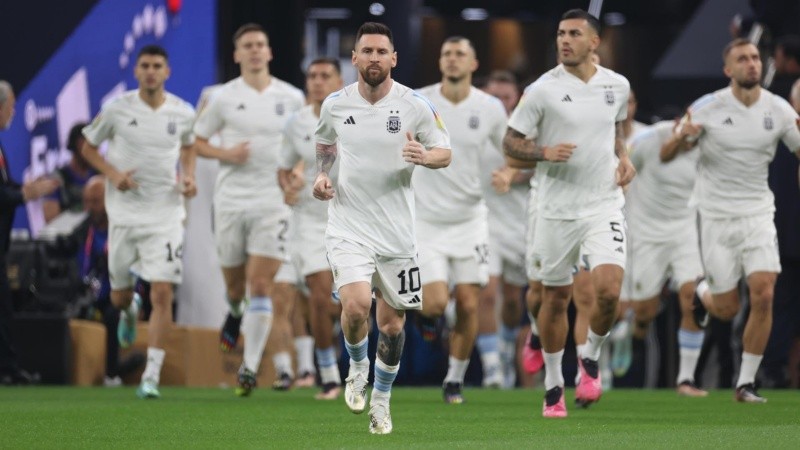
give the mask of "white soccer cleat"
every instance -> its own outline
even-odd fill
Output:
[[[367,377],[366,373],[360,372],[355,372],[346,378],[345,391],[345,402],[349,409],[355,414],[360,414],[365,410],[366,404],[366,397]]]
[[[377,402],[371,405],[369,413],[370,423],[369,429],[371,434],[390,434],[393,427],[388,402]]]

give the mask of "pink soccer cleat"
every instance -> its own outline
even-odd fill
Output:
[[[567,412],[565,404],[563,387],[557,386],[547,391],[545,395],[542,414],[546,418],[563,418],[567,417]]]
[[[598,368],[598,363],[587,358],[581,358],[578,360],[580,380],[576,388],[576,403],[584,408],[595,402],[599,401],[602,394],[602,386],[601,379]]]
[[[543,368],[544,364],[543,354],[542,351],[538,336],[534,337],[530,331],[526,339],[526,343],[523,349],[522,357],[524,370],[530,374],[534,374],[538,372]]]

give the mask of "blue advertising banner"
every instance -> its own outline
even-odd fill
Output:
[[[173,1],[159,0],[104,0],[99,2],[23,91],[17,93],[16,115],[9,129],[0,133],[14,178],[20,182],[51,173],[68,162],[71,155],[66,149],[68,133],[75,123],[90,121],[103,103],[120,94],[137,86],[133,73],[136,55],[143,45],[156,44],[165,48],[169,55],[171,76],[166,85],[166,89],[194,105],[203,86],[215,83],[216,35],[216,0]],[[34,236],[43,225],[41,202],[32,202],[27,205],[27,214],[17,214],[13,228],[28,228]],[[24,51],[24,43],[18,43],[20,51]]]

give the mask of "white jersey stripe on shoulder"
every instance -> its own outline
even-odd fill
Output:
[[[695,101],[690,107],[691,112],[696,112],[705,107],[715,102],[718,98],[713,94],[707,94]]]

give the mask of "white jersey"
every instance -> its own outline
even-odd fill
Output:
[[[105,204],[110,221],[118,225],[149,225],[163,223],[167,218],[182,221],[185,216],[185,210],[177,175],[177,166],[180,156],[181,147],[193,145],[194,139],[192,128],[195,112],[190,105],[173,94],[165,93],[166,101],[159,107],[154,109],[142,100],[137,89],[126,93],[104,105],[94,121],[83,129],[84,136],[91,145],[98,146],[104,141],[109,141],[106,160],[120,172],[134,170],[133,179],[138,183],[138,188],[122,192],[112,186],[110,180],[106,179]]]
[[[627,114],[627,101],[630,90],[628,81],[622,76],[604,67],[597,66],[597,71],[587,83],[567,72],[562,64],[546,73],[528,87],[510,119],[508,126],[527,136],[536,135],[536,144],[542,146],[552,146],[562,143],[571,143],[577,146],[568,162],[554,163],[542,161],[537,164],[538,194],[541,199],[539,212],[543,218],[568,220],[584,218],[613,209],[620,209],[624,204],[622,189],[615,183],[615,174],[618,164],[618,159],[615,154],[615,123],[623,121]]]
[[[800,150],[800,134],[796,122],[798,115],[785,100],[764,89],[755,103],[747,107],[734,97],[730,86],[707,95],[694,102],[690,108],[693,123],[702,125],[702,133],[698,141],[699,157],[698,176],[693,195],[703,216],[715,218],[727,218],[774,213],[774,196],[768,186],[768,166],[774,157],[779,138],[792,151]]]
[[[394,81],[389,93],[375,104],[368,103],[358,91],[356,82],[332,94],[324,101],[316,134],[316,142],[326,145],[337,144],[340,163],[338,183],[335,195],[330,203],[328,224],[326,235],[360,243],[380,255],[392,257],[413,257],[416,253],[414,193],[411,188],[411,178],[415,165],[405,161],[401,151],[407,141],[406,132],[410,131],[416,140],[427,148],[450,148],[448,133],[435,107],[425,97]]]
[[[316,159],[316,146],[314,140],[314,135],[319,119],[314,113],[313,105],[306,105],[288,120],[284,133],[284,141],[281,151],[279,164],[282,169],[291,169],[302,160],[304,164],[304,185],[300,193],[298,202],[293,208],[296,215],[312,218],[314,220],[327,221],[328,213],[328,203],[319,201],[313,197],[313,184],[317,176]],[[337,159],[328,175],[335,187],[338,174],[338,161]]]
[[[220,168],[215,186],[214,209],[220,211],[245,211],[278,209],[283,208],[283,196],[277,181],[278,158],[282,140],[282,131],[289,116],[304,105],[304,97],[301,91],[287,83],[274,77],[266,89],[259,93],[240,77],[227,83],[215,92],[208,104],[200,114],[195,125],[195,134],[206,139],[219,133],[222,148],[226,149],[243,142],[249,142],[250,152],[248,161],[241,165],[233,164],[220,161]]]
[[[486,213],[481,186],[481,174],[486,171],[480,160],[482,153],[487,150],[501,155],[502,140],[506,130],[507,117],[501,102],[496,98],[472,87],[466,98],[455,104],[441,94],[441,82],[418,91],[430,100],[440,113],[451,137],[451,144],[454,149],[451,163],[448,167],[437,170],[419,170],[414,173],[413,184],[416,194],[415,200],[417,217],[428,222],[447,223],[461,222],[475,218]]]
[[[493,240],[515,240],[521,243],[524,238],[525,234],[529,186],[525,184],[512,184],[509,191],[504,194],[498,194],[491,185],[492,171],[502,168],[506,165],[502,151],[494,147],[486,147],[481,155],[481,183],[488,211],[489,232]],[[524,246],[520,246],[521,252]]]
[[[690,207],[689,202],[696,178],[698,152],[680,152],[671,162],[663,163],[660,159],[660,150],[663,144],[671,138],[674,122],[670,120],[656,123],[635,137],[631,143],[631,160],[637,171],[637,175],[629,187],[626,198],[626,217],[631,237],[637,241],[660,242],[668,242],[676,236],[682,236],[687,229],[696,228],[696,208]]]

